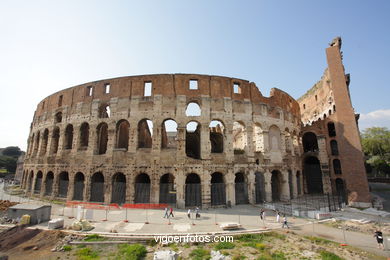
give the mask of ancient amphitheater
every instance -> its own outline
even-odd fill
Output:
[[[235,78],[193,74],[165,74],[133,76],[94,81],[60,91],[42,100],[36,109],[31,127],[21,185],[29,192],[52,198],[109,203],[171,203],[180,208],[197,205],[205,207],[230,204],[260,203],[264,201],[286,200],[308,193],[327,193],[342,192],[346,194],[350,203],[369,203],[367,182],[359,167],[362,162],[360,140],[353,154],[347,145],[356,144],[355,136],[351,139],[347,134],[327,135],[330,126],[336,132],[350,123],[351,115],[335,107],[347,102],[338,97],[336,88],[348,89],[343,68],[341,84],[338,73],[341,67],[340,42],[334,41],[327,50],[329,68],[325,72],[323,79],[298,101],[279,89],[272,89],[269,97],[264,96],[253,82]],[[342,171],[333,165],[335,160],[343,161],[343,156],[353,156],[355,164],[343,163]],[[328,143],[337,139],[339,143],[337,156]],[[317,103],[318,97],[327,101]]]

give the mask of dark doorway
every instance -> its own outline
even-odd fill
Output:
[[[200,124],[196,122],[189,122],[186,127],[186,155],[189,157],[196,159],[200,159],[200,150],[201,152],[200,143],[201,138],[200,135]]]
[[[256,204],[259,204],[264,202],[265,201],[264,184],[264,176],[262,173],[256,172],[255,175],[255,188]]]
[[[312,157],[307,157],[304,162],[304,175],[306,180],[307,188],[309,194],[321,194],[323,193],[323,189],[322,174],[319,160],[315,157],[310,156]]]
[[[84,184],[84,174],[80,172],[77,172],[75,176],[74,183],[74,189],[73,200],[78,200],[82,201],[83,200]]]
[[[304,152],[314,152],[318,151],[318,146],[317,137],[314,133],[310,132],[308,132],[303,135],[302,140],[303,144]]]
[[[135,182],[135,203],[150,203],[150,179],[148,175],[144,173],[137,175]]]
[[[215,206],[218,205],[225,205],[226,203],[226,198],[225,185],[224,181],[223,174],[218,172],[216,172],[211,175],[211,205]]]
[[[53,184],[54,176],[53,172],[48,172],[46,176],[45,187],[45,194],[46,196],[50,196],[52,194],[52,190]]]
[[[159,202],[161,203],[176,204],[176,191],[174,185],[174,176],[168,173],[161,176],[160,181],[160,185]]]
[[[235,195],[236,205],[243,204],[247,204],[249,203],[248,198],[248,189],[247,184],[245,180],[245,177],[243,173],[239,172],[240,173],[236,173],[235,178]]]
[[[202,202],[201,197],[201,181],[198,175],[194,173],[192,173],[188,175],[187,176],[185,184],[185,207],[201,206]]]
[[[122,173],[116,173],[112,178],[112,193],[111,202],[114,203],[121,204],[125,203],[126,199],[126,178],[124,174]]]
[[[58,196],[64,198],[68,197],[67,196],[69,183],[69,177],[67,172],[61,172],[59,176],[59,191]]]
[[[276,170],[272,171],[271,179],[272,197],[272,201],[280,201],[281,197],[281,193],[282,189],[281,185],[282,181],[282,176],[280,172]]]
[[[90,201],[95,202],[104,202],[104,191],[105,193],[104,184],[104,177],[102,173],[100,172],[96,172],[98,173],[94,173],[91,179],[91,192]]]
[[[345,186],[344,181],[340,178],[338,178],[335,180],[336,188],[337,195],[341,197],[342,201],[346,203],[347,202],[347,198],[345,190]]]
[[[39,194],[41,189],[42,179],[42,172],[40,171],[38,171],[35,183],[34,192],[35,194]]]

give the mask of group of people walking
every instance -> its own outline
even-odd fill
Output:
[[[191,218],[191,213],[193,212],[195,213],[195,217],[196,219],[200,218],[200,211],[199,207],[195,207],[193,210],[189,209],[188,208],[187,215],[190,220]],[[163,218],[167,218],[174,217],[173,210],[172,206],[171,208],[165,207],[164,212],[165,212]]]
[[[282,228],[287,228],[289,229],[287,218],[285,214],[283,215]],[[265,213],[266,211],[263,209],[261,209],[260,212],[260,217],[262,221],[264,221],[266,216]],[[279,223],[280,223],[280,219],[281,215],[279,211],[276,210],[275,212],[276,214],[276,222]]]

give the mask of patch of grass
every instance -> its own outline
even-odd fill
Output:
[[[226,249],[233,249],[235,246],[235,244],[230,242],[218,242],[220,243],[216,244],[214,248],[217,250]]]
[[[87,235],[84,239],[84,241],[92,242],[95,241],[103,241],[107,240],[106,238],[101,236],[97,234],[89,234],[91,235]]]
[[[172,244],[169,244],[169,247],[174,251],[178,252],[179,250],[177,246],[178,245],[174,243],[170,243]]]
[[[267,247],[268,246],[262,243],[250,242],[246,243],[245,242],[244,246],[251,247],[257,249],[261,251],[265,250]]]
[[[63,249],[66,253],[66,251],[71,251],[72,250],[72,246],[69,245],[65,245],[64,244]]]
[[[276,232],[264,232],[266,233],[256,234],[248,234],[240,235],[236,237],[236,240],[243,242],[257,242],[270,241],[273,239],[285,240],[286,238],[286,236],[282,234],[280,234]]]
[[[224,254],[222,255],[227,256],[231,254],[227,251],[223,250],[222,252],[221,250],[221,254]]]
[[[147,243],[148,246],[155,247],[153,246],[157,245],[157,241],[156,243],[155,239],[151,239],[153,240],[149,240]]]
[[[285,260],[287,259],[284,254],[283,252],[276,252],[271,255],[271,256],[273,260]]]
[[[191,259],[198,260],[209,259],[211,258],[210,253],[211,252],[202,248],[198,248],[193,250],[192,250],[190,254]]]
[[[310,236],[306,236],[303,238],[305,238],[316,244],[328,245],[331,244],[337,244],[336,242],[322,238],[318,237]]]
[[[87,246],[83,244],[79,244],[78,246],[77,244],[77,248],[85,248]]]
[[[331,252],[325,251],[326,250],[322,251],[321,250],[320,255],[322,260],[342,260],[344,259]]]
[[[190,248],[190,245],[187,243],[186,243],[182,246],[185,248]]]
[[[232,260],[241,260],[246,259],[246,256],[240,255],[236,255],[232,257]]]
[[[118,251],[116,259],[121,259],[134,260],[143,259],[146,255],[147,252],[146,247],[140,244],[121,244],[119,245],[118,246]]]
[[[76,255],[78,260],[85,260],[98,259],[99,255],[97,251],[95,251],[90,248],[84,247],[86,248],[84,248],[77,250],[75,255]]]

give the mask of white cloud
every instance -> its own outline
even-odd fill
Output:
[[[382,110],[378,110],[370,112],[366,114],[361,114],[360,117],[359,122],[359,126],[360,130],[364,130],[365,128],[374,127],[386,127],[390,128],[390,109],[380,109]]]

